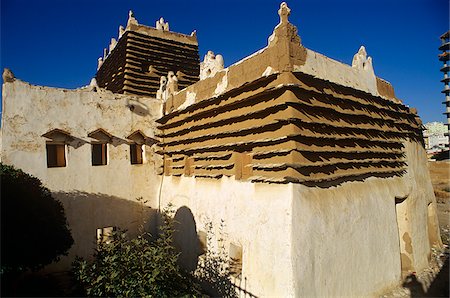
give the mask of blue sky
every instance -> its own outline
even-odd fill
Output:
[[[172,31],[189,34],[197,29],[201,60],[208,49],[223,55],[227,66],[265,46],[269,35],[278,22],[277,10],[281,1],[268,0],[250,1],[208,1],[94,0],[38,0],[1,0],[1,69],[8,66],[19,79],[38,85],[72,88],[86,85],[95,74],[97,61],[112,37],[117,37],[118,25],[126,25],[129,9],[133,10],[137,19],[140,23],[152,26],[161,15],[169,22]],[[372,58],[376,75],[393,83],[397,96],[410,106],[417,108],[424,122],[435,121],[444,121],[444,109],[440,68],[442,64],[437,58],[440,41],[438,37],[449,28],[449,0],[297,0],[287,2],[291,10],[290,22],[297,26],[304,46],[339,61],[350,64],[353,56],[361,45],[365,46],[368,53]]]

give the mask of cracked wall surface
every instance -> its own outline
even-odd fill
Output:
[[[153,222],[160,179],[156,172],[161,165],[161,157],[154,153],[155,146],[144,145],[144,163],[139,165],[130,165],[130,141],[127,137],[130,133],[140,130],[149,137],[154,137],[155,119],[161,117],[161,103],[155,99],[141,98],[116,94],[100,89],[94,91],[90,88],[71,90],[34,86],[16,79],[3,84],[2,145],[2,163],[12,165],[40,179],[56,196],[63,203],[75,243],[69,253],[69,257],[65,257],[53,268],[68,269],[76,254],[90,259],[95,246],[96,229],[108,226],[119,226],[130,229],[132,233],[138,230],[141,218],[140,211],[144,214],[148,223]],[[66,167],[47,168],[46,143],[52,141],[42,135],[54,129],[59,129],[69,133],[72,139],[66,143]],[[91,144],[97,141],[87,135],[100,128],[112,135],[112,141],[107,144],[108,158],[107,166],[93,166],[91,162]],[[136,199],[140,197],[148,201],[148,206],[141,208]],[[132,112],[129,107],[141,105]],[[153,223],[151,229],[156,229]]]

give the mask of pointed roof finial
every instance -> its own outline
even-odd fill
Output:
[[[4,83],[9,82],[13,82],[15,79],[15,77],[11,70],[7,68],[4,68],[3,74],[2,78],[3,76],[3,81]]]
[[[280,23],[287,23],[289,22],[288,19],[289,16],[291,11],[286,2],[282,2],[278,11],[279,17],[280,15]]]
[[[132,10],[130,10],[129,13],[129,15],[127,23],[127,30],[130,26],[131,25],[138,25],[138,23],[136,19]]]

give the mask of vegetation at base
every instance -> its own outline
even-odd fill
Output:
[[[224,237],[224,223],[222,220],[219,229],[217,242],[218,244],[218,250],[207,250],[204,256],[200,257],[198,266],[194,273],[194,275],[201,285],[204,292],[213,297],[237,297],[236,289],[231,280],[231,275],[229,263],[229,257],[226,251]],[[212,222],[206,223],[207,242],[210,243],[214,240],[213,233],[214,228]]]
[[[160,232],[156,239],[152,239],[150,234],[142,232],[135,239],[128,239],[125,231],[117,230],[112,233],[111,238],[103,242],[99,243],[94,255],[94,259],[91,263],[78,257],[73,264],[73,274],[78,285],[87,296],[106,297],[179,297],[183,296],[196,297],[207,295],[217,297],[237,297],[234,285],[231,282],[227,255],[225,251],[223,236],[223,221],[220,228],[218,242],[220,248],[216,251],[207,251],[200,259],[197,268],[194,272],[188,272],[182,269],[178,263],[179,254],[176,250],[173,242],[174,228],[173,210],[171,204],[162,211],[162,224],[159,228]],[[207,228],[208,242],[213,240],[213,225],[208,223]]]
[[[442,243],[448,246],[449,244],[450,246],[450,232],[448,226],[446,227],[442,227],[440,228],[440,232]]]
[[[27,270],[36,270],[59,259],[60,255],[66,255],[73,243],[73,239],[69,230],[62,204],[53,198],[50,192],[39,179],[11,166],[0,164],[1,186],[1,273],[3,282],[6,274],[18,274]]]
[[[152,242],[148,233],[141,233],[137,238],[127,239],[125,232],[120,230],[113,232],[111,241],[107,241],[99,244],[94,256],[94,261],[90,263],[79,258],[73,263],[73,272],[77,280],[88,296],[107,297],[178,297],[187,295],[192,296],[201,296],[201,291],[200,287],[193,277],[181,269],[177,263],[178,255],[173,245],[174,222],[171,216],[173,212],[169,209],[165,209],[162,215],[163,223],[160,228],[160,236]]]

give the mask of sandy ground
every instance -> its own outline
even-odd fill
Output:
[[[443,239],[448,245],[448,241],[450,222],[450,161],[430,161],[428,164],[429,169],[435,194],[438,206],[438,216],[442,235],[444,239]]]

